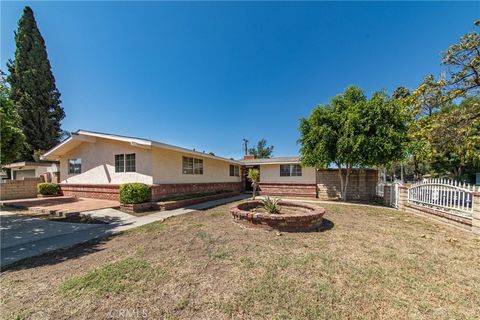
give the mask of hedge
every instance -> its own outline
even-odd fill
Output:
[[[123,204],[133,204],[147,202],[150,198],[150,188],[146,184],[140,183],[127,183],[120,186],[120,202]]]
[[[52,183],[39,183],[37,186],[37,190],[39,194],[46,195],[57,195],[59,192],[59,188],[58,184]]]

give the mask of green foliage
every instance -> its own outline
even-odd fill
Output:
[[[333,163],[338,167],[341,180],[341,191],[342,199],[346,201],[346,193],[350,172],[353,167],[382,166],[405,157],[405,141],[408,128],[408,115],[405,107],[400,100],[390,98],[383,92],[377,92],[368,100],[363,91],[357,87],[348,87],[345,92],[334,97],[328,105],[321,105],[314,109],[309,118],[301,119],[300,129],[301,137],[299,141],[301,145],[300,151],[302,164],[319,168],[326,167]]]
[[[123,204],[133,204],[147,202],[150,198],[150,188],[146,184],[140,183],[127,183],[120,186],[120,202]]]
[[[267,146],[267,141],[264,139],[260,139],[262,140],[258,141],[257,146],[249,149],[249,154],[255,156],[255,158],[271,158],[273,152],[274,146]]]
[[[255,199],[260,178],[260,173],[258,169],[249,169],[247,177],[251,182],[251,183],[253,190],[253,199]]]
[[[0,164],[5,164],[13,162],[21,157],[21,153],[24,147],[25,137],[21,128],[21,119],[10,97],[10,91],[6,84],[3,72],[0,71],[0,123]]]
[[[425,157],[431,164],[433,170],[437,173],[448,173],[452,176],[457,178],[467,171],[474,171],[473,168],[480,169],[480,97],[470,97],[465,99],[458,105],[449,105],[445,107],[440,111],[429,117],[422,118],[419,122],[419,129],[418,131],[419,141],[423,141],[426,146],[426,153]]]
[[[37,190],[39,194],[46,195],[57,195],[59,192],[59,188],[58,184],[52,183],[39,183],[37,186]]]
[[[271,198],[268,196],[265,197],[267,198],[260,200],[264,208],[268,213],[273,214],[279,214],[281,210],[281,206],[279,204],[280,199],[278,198]]]
[[[474,95],[480,94],[480,35],[476,32],[472,32],[466,34],[460,38],[459,43],[448,47],[442,57],[442,64],[446,66],[449,76],[446,82],[446,95],[449,100],[462,96],[463,97],[467,95],[467,94]],[[478,21],[476,21],[475,26],[479,27]]]
[[[60,125],[61,120],[65,117],[64,111],[60,104],[60,94],[56,86],[55,81],[48,58],[44,40],[38,28],[31,8],[25,7],[18,24],[18,29],[15,35],[16,48],[14,61],[7,63],[10,73],[8,80],[11,86],[11,98],[21,118],[22,129],[26,137],[26,146],[24,152],[25,159],[32,159],[33,150],[48,150],[59,142],[62,131]]]
[[[417,112],[423,116],[428,115],[432,115],[434,111],[438,110],[445,104],[450,102],[459,97],[467,97],[469,94],[474,96],[480,94],[480,35],[476,32],[472,32],[466,34],[460,38],[459,42],[448,47],[442,57],[442,63],[446,68],[445,75],[437,79],[432,75],[427,75],[422,83],[414,90],[410,99],[411,103],[416,107]],[[474,25],[478,26],[478,20]]]
[[[134,257],[128,257],[126,259],[107,264],[85,274],[80,276],[71,278],[61,284],[59,291],[66,296],[78,296],[88,294],[96,295],[115,294],[131,290],[136,283],[149,279],[153,281],[159,272],[153,268],[147,260]]]

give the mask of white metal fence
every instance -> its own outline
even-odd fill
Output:
[[[473,210],[473,192],[477,191],[476,187],[468,184],[446,179],[429,179],[415,184],[408,189],[408,202],[411,203],[458,215],[471,218]]]

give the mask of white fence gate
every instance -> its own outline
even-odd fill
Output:
[[[468,184],[446,179],[432,179],[417,183],[408,188],[408,202],[414,204],[431,208],[437,210],[464,217],[471,218],[473,211],[473,194],[476,190],[476,187]]]

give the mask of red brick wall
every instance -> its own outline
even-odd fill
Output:
[[[171,184],[151,185],[151,200],[156,201],[162,198],[181,195],[197,193],[223,191],[227,190],[234,191],[243,191],[243,185],[240,181],[235,183],[208,183],[186,184]],[[60,188],[63,195],[97,199],[114,200],[119,201],[119,189],[120,185],[98,184],[60,184]]]
[[[296,184],[266,183],[260,183],[259,188],[259,195],[280,196],[307,197],[317,197],[317,186],[314,184]]]
[[[60,184],[60,189],[63,195],[68,196],[74,196],[79,197],[119,201],[119,185],[99,184],[91,184],[87,185],[83,184]]]
[[[180,184],[164,184],[154,185],[151,187],[152,201],[156,201],[162,198],[173,196],[184,195],[189,194],[209,192],[223,191],[227,190],[234,191],[243,191],[243,186],[242,182],[226,182],[224,183],[196,183],[188,184],[190,183]]]
[[[347,200],[357,200],[370,201],[375,199],[376,193],[376,187],[378,180],[378,171],[370,169],[353,169],[350,175],[347,191]],[[317,178],[318,198],[325,200],[338,199],[340,196],[340,177],[337,169],[322,169],[317,171]]]

